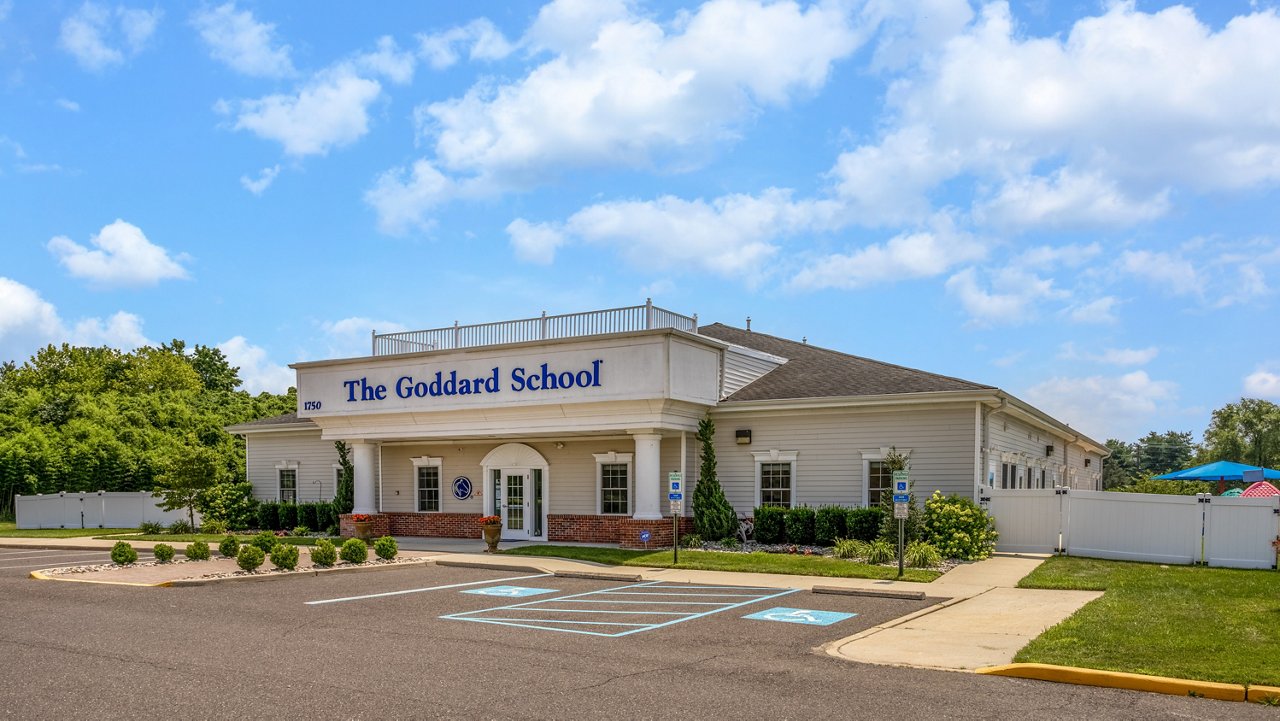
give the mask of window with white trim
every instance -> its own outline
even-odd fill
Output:
[[[597,462],[597,512],[602,515],[628,515],[631,511],[632,475],[633,454],[611,452],[592,455]]]
[[[278,477],[278,494],[280,502],[289,503],[296,503],[297,499],[297,468],[281,468],[277,469]]]
[[[884,461],[868,461],[867,489],[868,505],[874,507],[880,505],[883,495],[891,492],[892,486],[892,471]]]
[[[796,460],[799,452],[772,450],[752,452],[756,465],[756,490],[757,506],[766,506],[791,508],[795,502]]]
[[[411,458],[415,471],[415,510],[420,513],[441,511],[441,473],[442,459],[435,457],[416,457]]]

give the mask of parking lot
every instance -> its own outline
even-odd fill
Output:
[[[1275,718],[1274,712],[1260,707],[943,672],[852,664],[814,652],[817,647],[932,603],[819,594],[791,589],[562,578],[539,573],[425,565],[360,574],[334,574],[257,582],[221,583],[191,588],[144,588],[28,580],[22,568],[0,568],[0,649],[11,662],[0,667],[0,712],[21,718],[158,716],[280,718],[614,718],[701,717],[846,718],[879,715],[951,718],[1172,717]],[[7,567],[38,562],[1,549]],[[85,562],[75,555],[54,559],[50,565]]]

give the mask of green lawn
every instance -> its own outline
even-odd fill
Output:
[[[1105,590],[1106,594],[1038,637],[1016,655],[1015,662],[1035,662],[1220,682],[1280,686],[1280,572],[1239,570],[1108,561],[1069,557],[1052,557],[1019,583],[1022,588]]]
[[[227,534],[144,534],[136,533],[136,529],[125,529],[134,531],[133,535],[113,536],[110,540],[141,541],[150,541],[172,543],[186,543],[198,541],[204,541],[214,547],[225,538]],[[280,543],[302,546],[313,546],[321,538],[311,537],[305,537],[286,536],[276,538]],[[254,535],[233,534],[243,544],[253,539]],[[334,537],[327,539],[340,546],[344,539]]]
[[[756,552],[751,554],[684,550],[680,550],[680,564],[673,564],[671,551],[649,551],[612,548],[542,545],[536,545],[511,549],[501,552],[509,555],[553,557],[594,562],[618,566],[635,566],[742,572],[774,573],[813,576],[885,579],[897,579],[897,569],[883,566],[874,566],[837,558]],[[940,572],[921,569],[906,569],[904,577],[900,580],[927,583],[940,576]]]
[[[100,528],[91,528],[85,529],[77,528],[55,529],[29,529],[17,530],[15,522],[0,522],[0,537],[19,538],[69,538],[99,536],[115,533],[128,533],[137,529],[119,528],[104,529]]]

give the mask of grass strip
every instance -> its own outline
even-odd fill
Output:
[[[112,536],[106,540],[145,541],[150,541],[172,543],[188,543],[198,541],[205,541],[214,547],[225,538],[227,534],[141,534],[136,532],[132,535]],[[314,546],[322,538],[312,537],[283,536],[275,538],[279,543],[301,546]],[[243,544],[252,540],[255,535],[233,534]],[[327,538],[339,547],[345,539],[335,537]]]
[[[16,522],[0,522],[0,537],[17,538],[69,538],[102,536],[115,533],[126,533],[135,532],[137,529],[123,528],[70,528],[48,529],[16,529]]]
[[[1106,593],[1025,646],[1014,660],[1217,682],[1280,686],[1280,572],[1177,566],[1054,556],[1021,581],[1021,588],[1102,590]]]
[[[874,566],[837,558],[756,552],[752,553],[738,553],[686,550],[680,551],[680,564],[673,563],[671,551],[649,551],[612,548],[542,545],[509,549],[501,552],[508,555],[550,557],[587,561],[611,565],[780,574],[833,577],[899,580],[927,583],[940,576],[940,572],[923,569],[906,569],[903,579],[897,579],[897,567]]]

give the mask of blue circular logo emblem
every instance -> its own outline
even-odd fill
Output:
[[[459,476],[452,481],[452,488],[454,497],[459,500],[467,500],[472,496],[473,488],[470,479],[464,476]]]
[[[640,541],[646,543],[650,541],[651,537],[651,532],[648,530],[642,530],[639,535]]]

